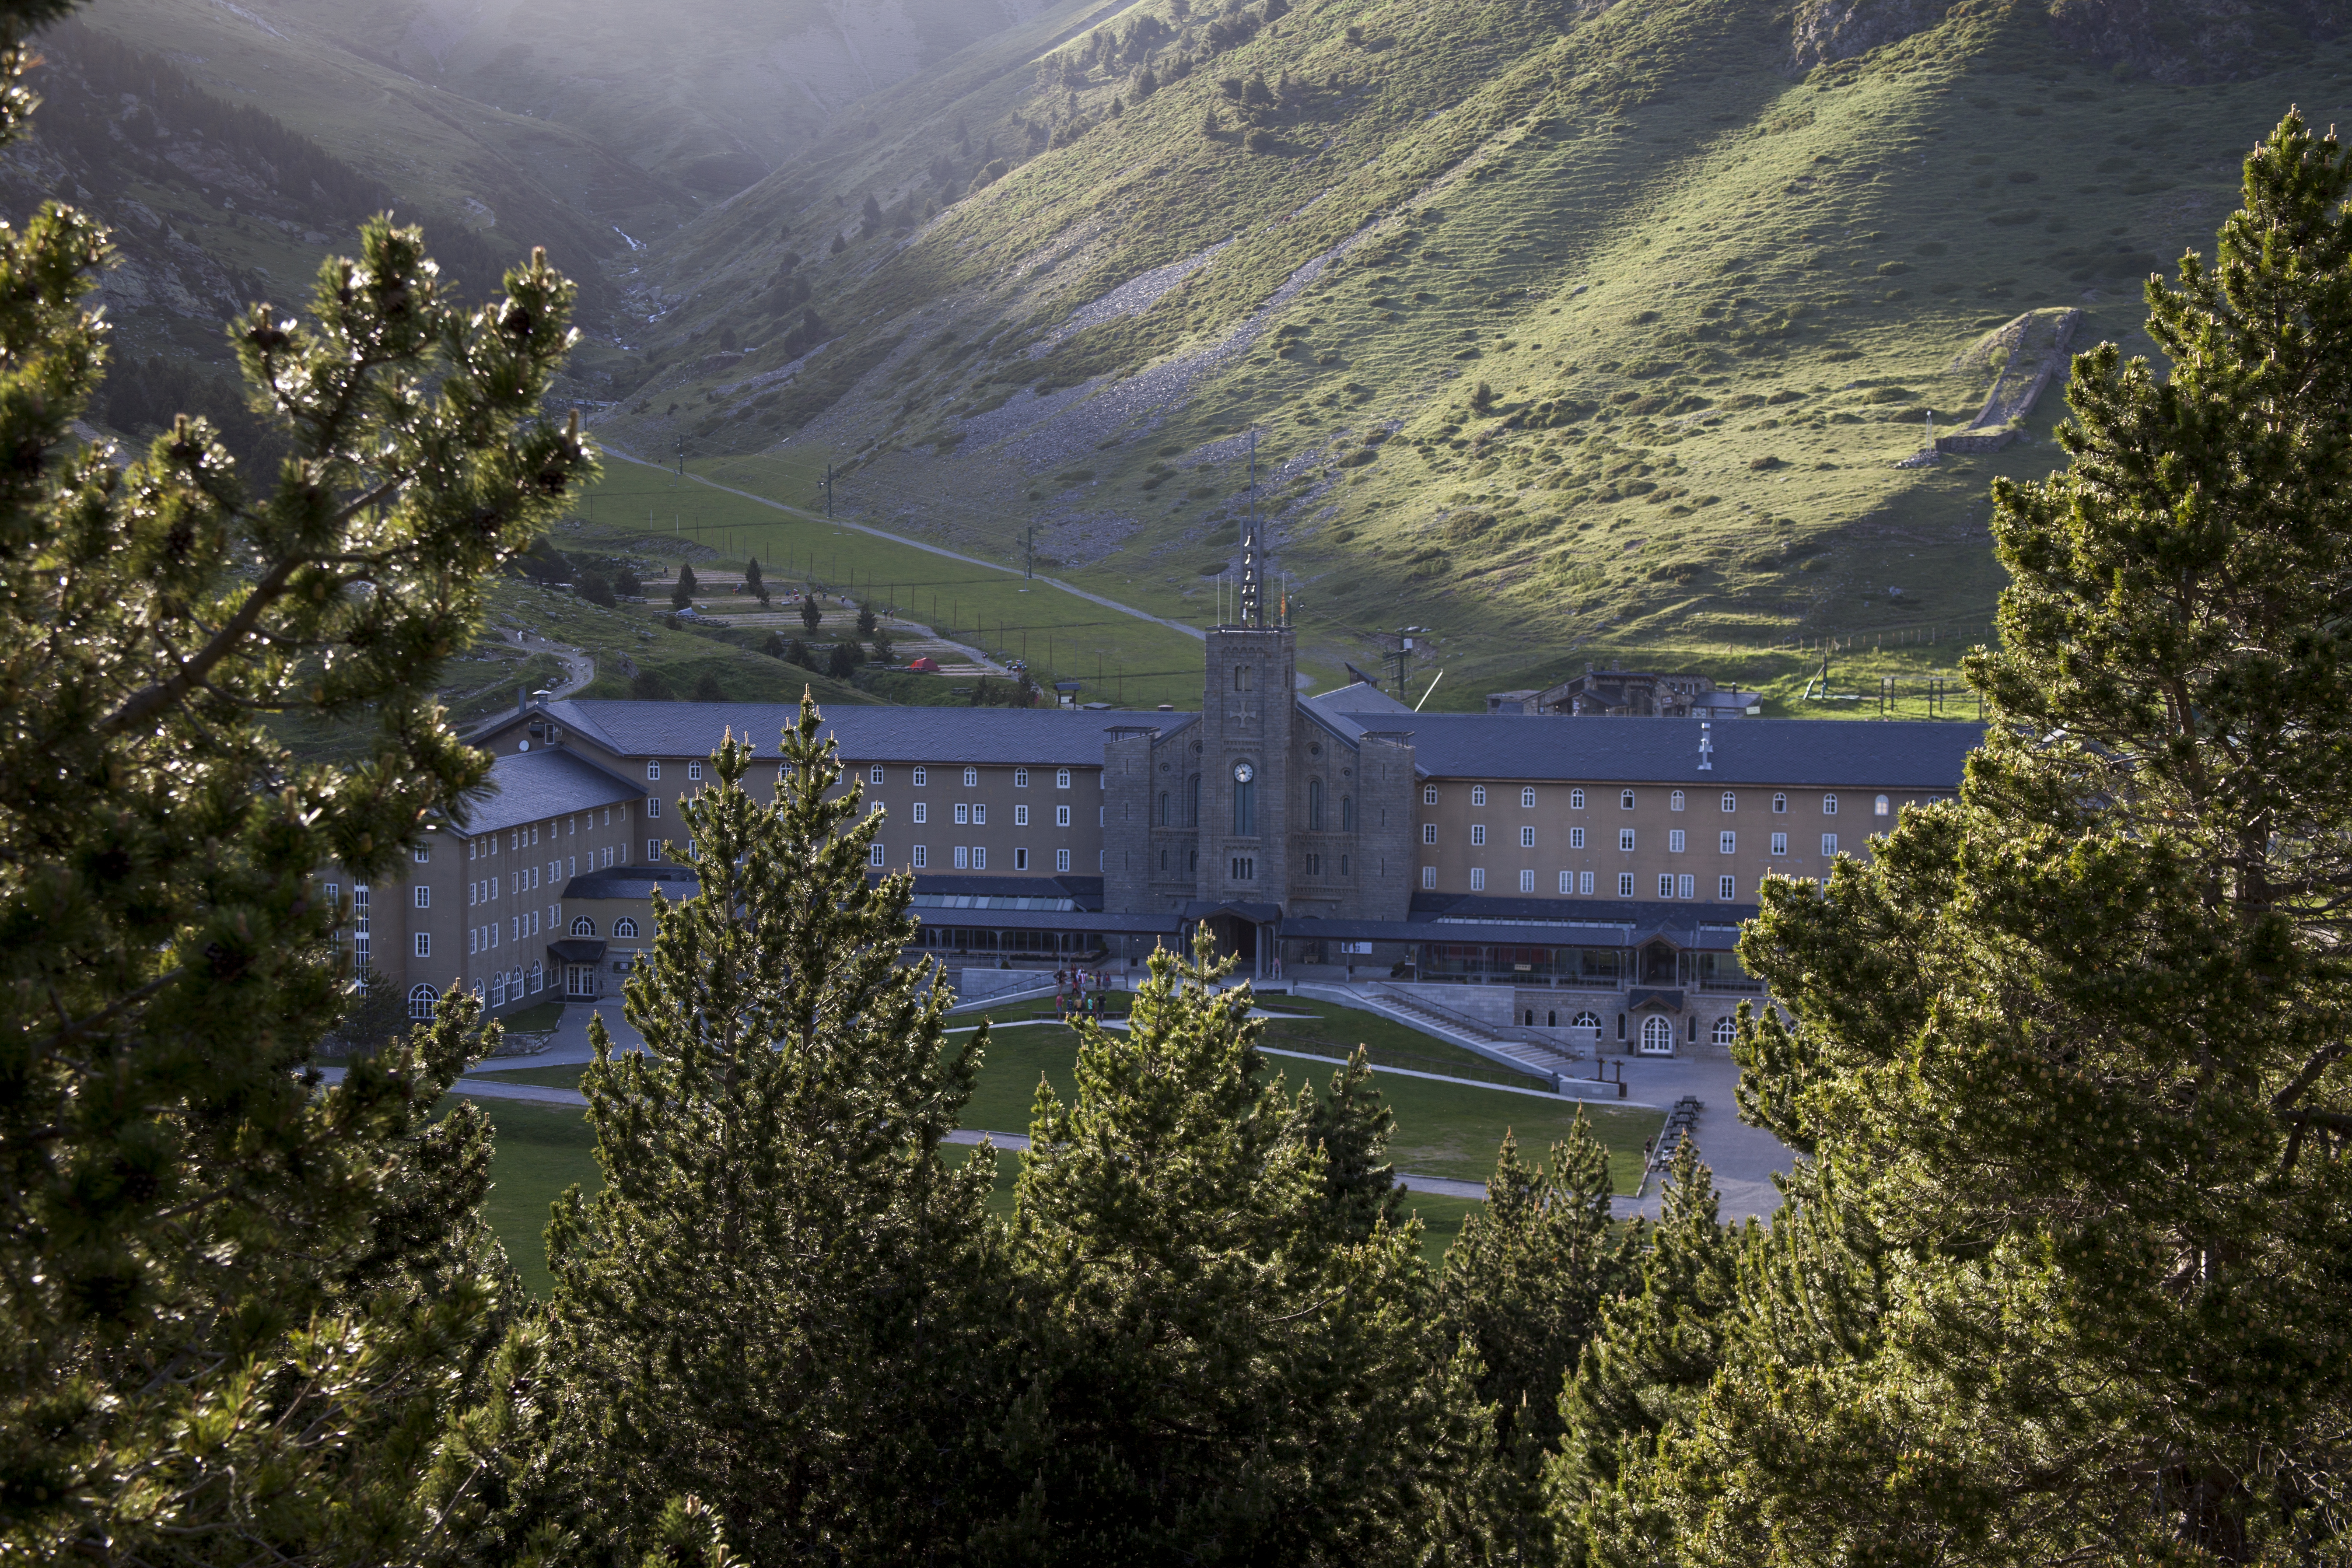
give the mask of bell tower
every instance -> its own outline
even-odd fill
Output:
[[[1202,793],[1196,897],[1219,902],[1284,903],[1288,894],[1287,848],[1295,678],[1295,632],[1286,626],[1246,625],[1218,627],[1209,634],[1202,731]]]

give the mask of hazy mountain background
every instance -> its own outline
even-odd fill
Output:
[[[583,279],[588,344],[566,389],[621,450],[688,457],[737,486],[800,503],[829,459],[845,514],[997,560],[1030,528],[1056,574],[1157,614],[1203,623],[1230,569],[1254,433],[1265,510],[1312,669],[1376,658],[1379,630],[1416,620],[1440,628],[1445,707],[1616,656],[1790,680],[1830,634],[1923,669],[1948,665],[1955,635],[1981,635],[1998,586],[1983,532],[1987,480],[2054,467],[2053,390],[2006,448],[1896,466],[2019,385],[2062,331],[2147,353],[2138,289],[2231,209],[2242,155],[2291,103],[2326,124],[2347,100],[2344,5],[2085,0],[2012,5],[1883,0],[1296,4],[689,4],[105,0],[46,39],[40,132],[5,171],[9,208],[59,190],[117,224],[124,255],[105,286],[121,354],[147,368],[107,414],[125,432],[217,374],[220,317],[249,297],[288,300],[362,213],[384,205],[419,216],[468,288],[534,242]]]

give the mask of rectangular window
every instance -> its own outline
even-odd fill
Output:
[[[971,858],[972,868],[976,870],[985,870],[987,866],[987,848],[983,846],[973,846],[971,849]]]
[[[1470,872],[1470,887],[1473,891],[1483,891],[1486,885],[1484,868],[1473,868]]]
[[[1569,896],[1574,894],[1576,879],[1574,872],[1562,871],[1558,874],[1558,891],[1562,896]]]
[[[1621,852],[1633,852],[1636,847],[1636,831],[1632,828],[1622,828],[1619,835],[1619,846]]]
[[[960,869],[969,869],[970,853],[968,847],[960,845],[953,847],[952,858],[954,868]]]
[[[1718,878],[1718,900],[1730,901],[1736,898],[1736,882],[1734,877],[1727,875]]]
[[[1531,826],[1521,826],[1519,837],[1520,847],[1524,848],[1533,848],[1535,845],[1535,829]]]
[[[469,928],[468,935],[469,941],[468,952],[469,956],[478,952],[481,943],[481,927]]]
[[[1107,826],[1107,806],[1097,805],[1097,828]]]
[[[1631,898],[1634,896],[1634,877],[1633,873],[1628,872],[1618,875],[1618,895],[1622,898]]]
[[[420,931],[415,934],[415,957],[425,958],[430,956],[430,933]]]
[[[1437,826],[1433,823],[1423,823],[1422,837],[1424,844],[1435,844],[1437,837]]]
[[[912,770],[911,782],[914,786],[920,787],[927,785],[927,769],[920,767],[917,767]]]
[[[658,819],[662,815],[662,802],[659,796],[648,796],[646,802],[646,814],[649,819]]]
[[[911,805],[911,821],[917,824],[926,824],[928,819],[928,803],[918,801]]]
[[[1594,891],[1595,878],[1592,872],[1580,872],[1578,879],[1578,893],[1582,896],[1591,896]]]
[[[1685,849],[1685,830],[1676,829],[1669,831],[1669,853],[1683,853]]]
[[[1535,890],[1535,872],[1531,869],[1521,869],[1518,877],[1519,884],[1518,890],[1522,893],[1532,894]]]
[[[1015,826],[1026,826],[1029,821],[1027,805],[1024,804],[1013,806],[1014,815],[1013,823]]]
[[[1055,851],[1055,871],[1060,872],[1068,872],[1071,868],[1071,851],[1066,848],[1062,848]]]
[[[666,840],[656,837],[650,837],[646,842],[646,858],[648,862],[658,862],[662,858],[662,850]]]
[[[1056,771],[1056,787],[1060,789],[1071,788],[1072,779],[1071,770],[1065,768]]]
[[[1719,852],[1727,855],[1737,853],[1737,834],[1731,831],[1724,831],[1719,834],[1718,843]]]
[[[428,863],[431,857],[431,852],[429,845],[421,845],[415,847],[414,852],[414,858],[416,863]]]
[[[1471,842],[1473,846],[1484,846],[1486,842],[1486,828],[1484,825],[1473,825],[1471,828]]]
[[[986,825],[987,805],[982,803],[974,803],[971,807],[971,819],[974,826]]]
[[[918,845],[912,848],[911,866],[918,869],[925,868],[928,864],[928,852],[927,846]]]
[[[1689,900],[1695,898],[1696,877],[1692,874],[1682,874],[1677,877],[1677,897],[1684,900]]]
[[[1838,854],[1838,836],[1834,834],[1823,834],[1821,840],[1821,851],[1823,857],[1831,857]]]
[[[414,890],[415,908],[426,909],[430,907],[430,888],[425,885],[418,885]]]
[[[969,825],[971,815],[971,808],[968,803],[958,803],[953,807],[954,820],[957,825]]]
[[[497,876],[493,876],[489,880],[488,897],[490,900],[496,901],[500,897],[499,887],[500,879]]]
[[[1770,835],[1769,853],[1777,857],[1785,856],[1789,853],[1788,847],[1788,837],[1786,833],[1777,832]]]
[[[870,867],[880,868],[886,865],[884,844],[877,841],[870,845],[868,861]]]
[[[1071,809],[1067,805],[1056,805],[1056,826],[1066,827],[1071,826]]]
[[[1015,768],[1013,775],[1014,788],[1028,788],[1028,770],[1024,768]]]
[[[1570,847],[1580,850],[1586,847],[1585,830],[1581,826],[1570,828]]]
[[[1230,860],[1230,879],[1237,881],[1255,880],[1255,858],[1236,857]]]
[[[1028,850],[1024,847],[1015,847],[1013,851],[1014,858],[1013,869],[1017,871],[1025,871],[1028,868]]]
[[[1675,877],[1670,873],[1661,873],[1658,877],[1658,897],[1662,900],[1671,899],[1674,895]]]
[[[1433,889],[1436,885],[1436,868],[1433,866],[1424,866],[1422,869],[1422,887],[1425,889]]]

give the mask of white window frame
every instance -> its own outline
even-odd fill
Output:
[[[428,885],[419,884],[414,889],[414,907],[422,910],[430,909],[430,889]]]
[[[1824,794],[1822,799],[1822,811],[1824,816],[1837,815],[1839,810],[1838,796],[1833,793]]]
[[[1677,898],[1685,901],[1696,898],[1696,874],[1677,874]]]
[[[877,786],[884,784],[886,781],[886,770],[882,764],[872,764],[868,771],[868,783]]]
[[[1723,875],[1718,878],[1718,892],[1717,897],[1720,901],[1733,901],[1737,896],[1736,879],[1730,875]]]
[[[1522,868],[1519,873],[1519,891],[1524,894],[1532,894],[1535,890],[1535,872],[1530,868]]]
[[[1619,837],[1618,847],[1621,852],[1634,852],[1637,845],[1637,835],[1635,829],[1628,827],[1619,829]]]
[[[1056,810],[1055,826],[1066,828],[1072,826],[1071,807],[1066,805],[1057,805]]]
[[[1438,787],[1433,784],[1424,784],[1423,791],[1423,804],[1433,805],[1438,802]]]
[[[1558,873],[1558,891],[1560,896],[1571,896],[1575,890],[1576,874],[1571,871],[1563,870]]]
[[[1885,817],[1891,815],[1890,797],[1885,795],[1879,795],[1874,797],[1874,815],[1879,817]]]
[[[1784,794],[1775,794],[1772,798],[1772,810],[1774,814],[1785,814],[1788,808],[1788,796]]]
[[[1737,809],[1737,795],[1731,792],[1724,792],[1720,797],[1720,811],[1725,814],[1734,814]]]
[[[1055,785],[1056,789],[1067,789],[1072,787],[1072,771],[1067,768],[1057,769]]]
[[[987,867],[987,847],[983,845],[971,846],[972,870],[985,870]]]
[[[1422,868],[1422,888],[1425,890],[1434,889],[1436,886],[1436,867],[1424,865]]]
[[[1015,788],[1024,789],[1028,787],[1028,770],[1024,767],[1015,768],[1013,774],[1013,784]]]
[[[1831,858],[1838,854],[1838,834],[1822,834],[1821,844],[1821,853],[1825,858]]]
[[[1737,833],[1731,830],[1725,830],[1718,834],[1718,852],[1725,855],[1737,854]]]
[[[1437,841],[1437,825],[1433,822],[1424,822],[1423,826],[1422,841],[1427,845],[1434,845]]]
[[[1013,825],[1017,826],[1028,826],[1028,806],[1024,804],[1016,804],[1013,808]]]
[[[1520,827],[1519,839],[1521,848],[1535,848],[1535,828],[1530,825]]]
[[[1777,832],[1770,835],[1769,852],[1773,857],[1785,857],[1789,854],[1788,842],[1788,835],[1784,832]]]
[[[926,824],[928,819],[928,802],[918,801],[911,804],[911,821],[916,824]]]
[[[658,819],[663,816],[661,796],[648,796],[646,801],[646,816],[649,819]]]
[[[1586,871],[1578,874],[1578,896],[1591,896],[1594,892],[1595,877],[1593,872]]]
[[[1537,803],[1536,789],[1532,786],[1522,786],[1520,804],[1523,808],[1533,808]]]
[[[1678,789],[1670,792],[1670,811],[1678,813],[1685,810],[1686,803],[1685,792]]]
[[[1618,897],[1630,899],[1635,896],[1634,874],[1631,872],[1620,872],[1618,879]]]
[[[1013,850],[1014,862],[1013,867],[1014,871],[1025,871],[1028,868],[1028,849],[1024,847],[1016,847]]]
[[[1486,876],[1484,868],[1473,868],[1470,871],[1470,889],[1475,892],[1484,891],[1486,884]]]
[[[1658,899],[1663,900],[1670,900],[1674,897],[1675,879],[1674,873],[1663,872],[1658,874]]]
[[[967,765],[963,768],[962,782],[965,788],[977,787],[979,781],[979,772],[975,766]]]
[[[1487,803],[1487,793],[1485,785],[1474,785],[1472,789],[1472,805],[1476,806],[1485,806]]]
[[[919,766],[912,769],[911,779],[911,784],[916,787],[923,787],[927,785],[927,778],[928,769]]]
[[[1621,809],[1632,810],[1636,808],[1636,794],[1632,788],[1621,791]]]
[[[953,846],[952,856],[953,868],[960,870],[969,869],[970,847],[962,845]]]
[[[1486,843],[1486,826],[1482,824],[1473,824],[1470,830],[1472,847],[1483,847]]]
[[[688,765],[687,778],[691,782],[699,782],[702,777],[702,764],[698,762],[690,762]]]
[[[911,848],[911,867],[916,869],[927,868],[928,862],[928,846],[918,844]]]
[[[970,826],[971,803],[960,802],[954,805],[953,812],[955,825]]]
[[[1586,806],[1585,791],[1580,787],[1570,791],[1570,805],[1572,810],[1583,810]]]
[[[971,807],[971,820],[973,826],[986,826],[987,805],[982,802],[974,802]]]
[[[885,847],[881,841],[877,840],[869,845],[868,867],[879,868],[886,865]]]
[[[661,763],[657,761],[648,761],[646,769],[646,778],[649,781],[658,781],[661,777]]]
[[[1668,848],[1670,853],[1679,854],[1685,852],[1685,831],[1681,829],[1671,829],[1668,835],[1669,840]]]
[[[1580,825],[1570,828],[1570,847],[1573,850],[1580,850],[1586,847],[1585,828]]]
[[[423,931],[415,932],[414,951],[415,956],[420,958],[427,958],[431,956],[430,933]]]
[[[1055,852],[1055,871],[1066,873],[1071,869],[1071,851],[1066,848],[1057,848]]]

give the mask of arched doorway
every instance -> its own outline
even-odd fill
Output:
[[[1654,1015],[1643,1020],[1640,1039],[1640,1053],[1645,1055],[1671,1056],[1674,1051],[1674,1025],[1672,1019],[1663,1016]]]

